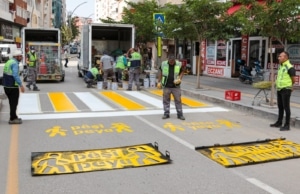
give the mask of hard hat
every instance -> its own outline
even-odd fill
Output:
[[[13,54],[13,56],[22,56],[22,51],[20,50],[16,50]]]
[[[30,50],[35,50],[34,46],[30,46]]]

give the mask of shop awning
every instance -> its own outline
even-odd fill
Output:
[[[230,15],[234,14],[234,13],[240,9],[243,5],[239,4],[235,4],[237,5],[234,5],[227,10],[227,13]],[[265,5],[266,2],[264,1],[258,0],[257,3],[259,3],[261,5]],[[251,7],[251,5],[246,6],[247,9],[250,9]]]
[[[240,9],[242,5],[235,5],[231,7],[230,7],[227,12],[230,16],[231,15]]]

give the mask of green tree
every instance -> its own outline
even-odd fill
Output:
[[[177,38],[178,39],[182,39],[184,41],[184,45],[185,45],[187,40],[191,42],[197,39],[197,35],[192,22],[190,21],[191,17],[189,14],[186,4],[178,5],[171,4],[167,3],[163,8],[163,11],[165,14],[166,19],[164,24],[162,27],[164,36],[167,38],[174,38],[176,43]],[[183,53],[185,56],[185,49],[183,49]]]
[[[158,13],[161,9],[158,5],[156,0],[145,0],[144,2],[140,2],[136,3],[135,2],[125,1],[129,7],[125,7],[123,11],[123,16],[121,21],[116,21],[109,17],[105,19],[99,19],[104,23],[114,23],[133,24],[135,27],[136,36],[135,38],[136,46],[140,47],[141,55],[143,55],[146,47],[146,43],[155,41],[156,36],[157,34],[154,26],[153,19],[153,13]]]
[[[61,44],[64,45],[69,44],[72,39],[72,35],[71,28],[68,28],[70,27],[64,24],[61,28],[60,31],[61,29]]]
[[[121,24],[125,22],[121,21],[116,21],[113,19],[109,17],[106,18],[108,19],[101,19],[99,20],[103,23],[120,23]]]
[[[268,0],[263,3],[256,2],[255,0],[238,0],[244,7],[236,13],[234,17],[237,19],[237,23],[241,28],[241,33],[249,35],[257,34],[269,38],[269,43],[268,48],[272,48],[272,40],[276,40],[285,46],[284,42],[281,40],[296,41],[300,39],[300,24],[299,20],[300,10],[300,0],[277,1],[273,0]],[[273,106],[274,104],[274,68],[271,64],[271,80],[272,84],[271,93],[270,105]],[[273,65],[273,55],[270,51],[270,61]]]
[[[129,6],[129,8],[124,8],[123,13],[123,23],[134,24],[136,29],[136,42],[141,42],[146,43],[146,42],[155,40],[156,36],[156,33],[153,21],[153,14],[155,13],[159,13],[161,9],[162,8],[158,6],[157,1],[153,0],[146,0],[142,3],[126,2]]]
[[[70,24],[65,24],[61,26],[60,31],[61,29],[61,40],[63,45],[68,44],[73,40],[79,35],[79,30],[77,26],[76,27],[75,19],[79,18],[76,16],[71,19],[71,24],[69,25]]]
[[[76,22],[75,22],[78,17],[77,16],[72,18],[71,26],[72,36],[72,40],[76,38],[79,34],[79,30],[77,26],[76,27]]]
[[[197,65],[197,89],[200,89],[200,70],[202,67],[200,54],[201,50],[201,42],[204,40],[218,40],[222,39],[225,40],[231,37],[233,33],[233,25],[228,25],[233,20],[229,20],[227,13],[228,8],[231,6],[231,3],[221,3],[216,0],[183,0],[186,4],[187,8],[187,14],[189,14],[190,20],[189,26],[193,26],[194,29],[197,35],[197,39],[199,42],[199,59]]]
[[[133,24],[135,27],[136,33],[136,37],[135,41],[138,48],[139,46],[141,53],[142,57],[145,53],[143,52],[146,51],[146,43],[149,42],[154,42],[156,38],[157,34],[154,24],[153,19],[153,14],[156,13],[160,13],[161,7],[159,6],[158,5],[156,0],[145,0],[144,2],[140,3],[128,2],[127,0],[126,2],[129,6],[129,8],[124,8],[123,13],[124,13],[122,23]]]

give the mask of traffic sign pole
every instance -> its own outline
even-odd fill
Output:
[[[154,13],[153,16],[153,20],[156,30],[157,36],[156,34],[157,38],[157,66],[158,68],[161,64],[162,48],[162,43],[161,38],[163,35],[158,26],[158,24],[164,24],[165,20],[165,18],[164,13]]]

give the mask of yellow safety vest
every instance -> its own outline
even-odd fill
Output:
[[[169,66],[168,61],[164,61],[162,64],[161,68],[162,70],[162,76],[163,76],[161,81],[163,86],[165,86],[165,85],[167,81],[167,79],[169,75]],[[174,69],[174,79],[176,79],[180,72],[181,64],[181,62],[177,61],[176,62]]]
[[[293,66],[288,59],[287,61],[286,61],[280,65],[280,66],[277,73],[276,85],[276,89],[279,91],[284,88],[291,89],[292,87],[292,79],[288,73],[288,70],[293,67]]]
[[[36,65],[37,57],[35,53],[33,54],[30,52],[26,53],[29,55],[29,64],[27,64],[31,67],[37,66]]]

